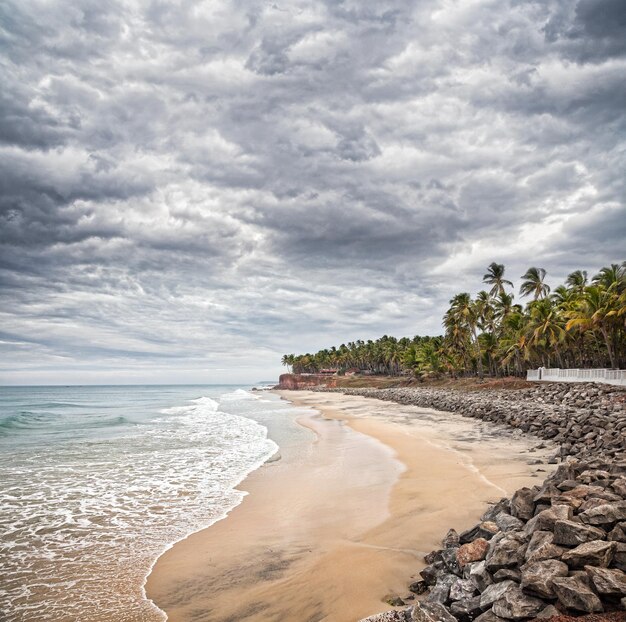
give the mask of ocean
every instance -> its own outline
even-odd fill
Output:
[[[0,387],[0,619],[9,622],[164,621],[165,615],[144,596],[143,583],[157,557],[175,542],[223,518],[246,494],[234,488],[252,471],[277,454],[278,443],[309,441],[310,432],[295,424],[297,410],[271,393],[248,391],[244,386],[124,386]]]

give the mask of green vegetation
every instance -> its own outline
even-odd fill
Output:
[[[351,369],[366,373],[390,375],[411,374],[418,376],[448,374],[452,376],[469,375],[523,375],[527,369],[540,367],[583,368],[595,367],[626,368],[626,262],[605,267],[589,281],[586,271],[577,270],[568,276],[565,283],[552,291],[545,281],[546,270],[532,266],[522,277],[520,296],[533,298],[525,306],[515,304],[511,281],[504,279],[505,267],[494,262],[488,268],[482,281],[491,287],[490,291],[480,291],[474,299],[465,291],[454,296],[443,318],[445,336],[395,339],[386,335],[375,341],[355,341],[311,354],[283,356],[282,363],[292,368],[295,373],[314,373],[326,369],[336,369],[341,373]]]

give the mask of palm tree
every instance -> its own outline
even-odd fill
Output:
[[[566,281],[566,285],[571,289],[577,292],[582,292],[588,283],[588,278],[587,271],[583,270],[576,270],[568,275]]]
[[[444,317],[444,325],[448,329],[456,324],[466,329],[471,338],[475,353],[479,377],[482,379],[484,376],[482,361],[482,356],[477,331],[480,318],[480,308],[471,298],[469,293],[459,293],[449,301],[451,306]]]
[[[533,299],[536,300],[546,297],[550,291],[550,287],[543,282],[546,275],[546,270],[542,268],[531,267],[527,271],[521,278],[524,280],[520,288],[520,293],[522,296],[533,295]]]
[[[487,268],[487,272],[483,277],[483,282],[493,286],[488,294],[493,297],[499,294],[505,294],[504,284],[513,287],[513,283],[511,281],[504,279],[505,268],[503,264],[499,264],[493,261]]]

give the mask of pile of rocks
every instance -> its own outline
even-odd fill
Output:
[[[464,416],[507,425],[538,437],[551,440],[561,446],[561,457],[572,456],[582,459],[598,457],[609,458],[619,458],[626,453],[626,390],[620,387],[590,383],[538,383],[529,389],[515,390],[491,390],[468,392],[436,388],[344,389],[330,389],[326,387],[316,387],[321,391],[338,391],[346,394],[377,398],[398,403],[459,413]]]
[[[561,465],[542,485],[518,490],[511,499],[503,499],[488,510],[476,526],[460,535],[451,529],[439,549],[424,557],[427,565],[421,573],[421,579],[411,584],[409,589],[416,594],[427,594],[422,601],[406,609],[392,611],[367,618],[367,622],[405,621],[434,622],[498,622],[548,618],[564,613],[576,615],[626,610],[626,462],[592,462],[570,461]]]

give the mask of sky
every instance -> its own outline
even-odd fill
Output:
[[[416,0],[260,2],[256,0],[3,0],[0,11],[0,384],[163,383],[255,382],[277,378],[282,354],[312,351],[357,339],[441,333],[441,317],[451,297],[461,291],[478,292],[488,263],[501,262],[517,289],[528,266],[544,267],[553,287],[575,269],[595,270],[626,259],[626,8],[624,0]]]

